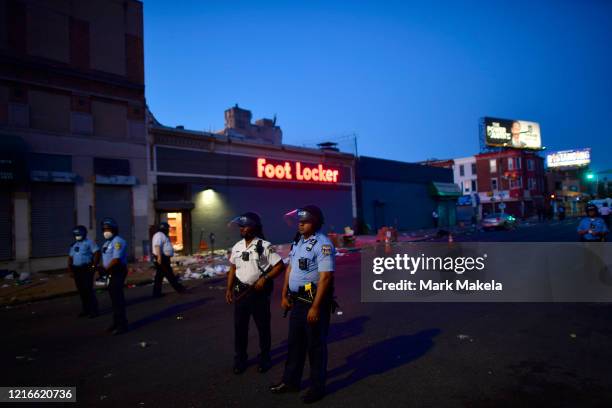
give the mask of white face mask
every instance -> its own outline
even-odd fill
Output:
[[[113,237],[113,233],[109,231],[105,231],[103,234],[104,238],[108,240],[112,238]]]
[[[83,236],[77,235],[79,236],[75,236],[76,241],[81,241],[83,240]]]

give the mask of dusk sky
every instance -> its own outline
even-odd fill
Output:
[[[478,152],[478,121],[483,115],[540,122],[544,146],[551,150],[591,147],[594,170],[612,169],[612,0],[407,2],[403,1],[248,1],[190,1],[144,0],[146,101],[158,120],[168,126],[182,125],[195,130],[223,129],[223,111],[237,103],[253,112],[253,119],[277,116],[285,144],[312,145],[320,141],[342,139],[355,132],[358,136],[359,154],[403,161],[469,156]]]

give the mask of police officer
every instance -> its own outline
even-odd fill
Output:
[[[125,301],[124,294],[124,285],[127,274],[127,244],[125,240],[118,235],[118,227],[116,222],[111,218],[105,218],[102,223],[103,234],[105,241],[102,247],[102,265],[106,274],[110,276],[108,289],[112,304],[113,316],[113,324],[106,330],[115,335],[122,334],[127,331],[127,322]]]
[[[281,258],[275,251],[273,246],[264,238],[261,220],[257,213],[247,212],[233,219],[229,224],[239,226],[242,239],[234,245],[229,255],[230,267],[227,283],[226,300],[228,304],[234,303],[235,356],[233,370],[235,374],[242,374],[246,368],[249,321],[252,316],[258,331],[260,352],[258,367],[258,372],[265,373],[271,366],[270,350],[271,346],[270,299],[273,288],[273,279],[281,273],[284,266]]]
[[[153,235],[152,242],[155,268],[156,272],[154,280],[153,293],[153,297],[162,297],[162,283],[164,276],[174,289],[179,293],[184,293],[186,289],[178,280],[174,274],[171,265],[171,257],[174,256],[174,250],[171,242],[168,236],[169,232],[169,224],[165,222],[161,222],[158,228],[158,232]]]
[[[75,242],[71,245],[68,258],[68,271],[73,278],[81,299],[82,306],[82,310],[78,317],[83,317],[88,316],[92,318],[98,317],[98,305],[94,290],[93,284],[95,273],[100,257],[99,247],[95,243],[87,238],[87,228],[82,225],[78,225],[72,230]]]
[[[297,217],[299,235],[290,252],[290,263],[286,272],[282,295],[282,306],[285,310],[291,309],[288,340],[288,354],[282,381],[270,387],[270,391],[276,394],[299,391],[306,355],[309,356],[311,388],[303,395],[302,400],[306,403],[312,403],[324,397],[325,390],[327,363],[327,340],[333,297],[333,275],[335,268],[335,249],[332,243],[320,230],[324,222],[324,218],[320,209],[312,204],[288,213],[286,217]]]
[[[603,241],[608,233],[608,229],[603,219],[598,216],[598,210],[596,206],[592,204],[588,204],[586,208],[587,216],[582,219],[577,227],[577,231],[580,237],[580,241],[585,242],[594,242]]]

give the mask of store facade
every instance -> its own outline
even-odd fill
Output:
[[[456,221],[456,201],[461,194],[458,187],[453,183],[453,173],[451,169],[415,163],[411,163],[361,156],[357,161],[357,185],[359,233],[373,233],[383,226],[390,226],[402,231],[434,227],[432,214],[435,210],[439,215],[439,227],[446,227],[454,225]]]
[[[197,132],[154,124],[149,124],[149,135],[152,142],[152,159],[150,177],[155,222],[166,221],[171,225],[170,237],[177,251],[188,254],[212,248],[228,248],[239,238],[238,231],[227,226],[227,222],[235,215],[249,211],[255,211],[262,217],[266,239],[278,243],[290,242],[296,230],[288,226],[282,216],[291,209],[308,204],[318,205],[324,212],[326,220],[323,232],[339,232],[346,226],[352,226],[356,213],[353,166],[355,158],[350,154],[245,140],[207,132]]]

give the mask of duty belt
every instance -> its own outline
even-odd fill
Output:
[[[300,286],[296,292],[293,291],[289,291],[289,296],[292,301],[301,301],[307,303],[313,303],[316,295],[316,284],[310,283],[303,286]]]

